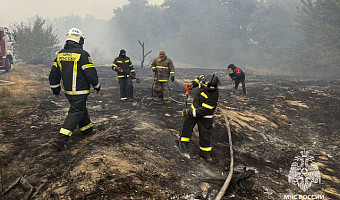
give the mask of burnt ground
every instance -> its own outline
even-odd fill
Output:
[[[52,139],[56,136],[68,110],[67,98],[55,99],[51,94],[47,80],[49,68],[41,67],[31,68],[19,67],[13,71],[40,82],[40,90],[19,112],[8,119],[0,119],[0,156],[2,168],[2,184],[4,188],[19,176],[24,176],[34,187],[33,199],[212,199],[218,192],[227,176],[230,159],[226,128],[221,111],[216,113],[212,141],[214,162],[210,165],[197,157],[198,145],[197,129],[195,129],[190,148],[191,159],[184,158],[173,148],[182,124],[181,111],[184,107],[184,84],[201,74],[213,72],[220,75],[221,81],[219,106],[227,116],[231,124],[236,172],[241,172],[244,168],[254,170],[256,174],[231,186],[226,193],[224,199],[282,199],[284,194],[324,194],[326,199],[340,199],[339,149],[340,143],[340,80],[321,81],[274,76],[266,77],[249,73],[247,77],[248,99],[230,94],[232,87],[223,70],[183,69],[176,69],[176,81],[170,85],[172,101],[167,105],[163,105],[150,97],[153,77],[151,70],[138,70],[137,74],[141,80],[140,84],[134,84],[136,102],[120,102],[117,78],[109,67],[97,67],[102,87],[101,92],[97,95],[92,93],[88,100],[88,109],[95,127],[96,134],[89,136],[83,136],[78,129],[73,134],[67,151],[59,152],[50,145]],[[291,164],[304,148],[313,155],[321,173],[322,179],[320,184],[313,184],[311,188],[304,192],[294,185],[288,183],[288,175]],[[5,195],[5,199],[22,199],[24,192],[23,188],[17,187]]]

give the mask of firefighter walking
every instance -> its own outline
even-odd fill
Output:
[[[133,84],[132,79],[136,79],[135,69],[134,71],[133,65],[129,57],[126,56],[126,52],[123,48],[120,52],[119,56],[114,60],[112,66],[112,70],[117,72],[118,79],[120,88],[120,100],[123,101],[133,101]]]
[[[79,29],[73,28],[68,31],[66,38],[66,43],[63,50],[58,53],[50,72],[49,77],[50,86],[56,98],[60,98],[61,82],[62,81],[64,92],[70,104],[70,108],[67,116],[60,130],[60,133],[52,143],[57,149],[62,150],[67,149],[67,143],[76,127],[79,126],[81,132],[87,135],[93,133],[93,125],[90,120],[86,105],[87,98],[90,92],[90,84],[98,93],[100,90],[100,86],[96,70],[90,57],[89,53],[84,50],[83,51],[84,35]]]
[[[210,162],[212,161],[211,154],[212,147],[211,146],[211,139],[213,128],[213,114],[216,109],[218,101],[219,93],[218,86],[220,83],[218,78],[215,74],[205,77],[202,75],[197,78],[185,87],[190,90],[193,88],[199,87],[196,93],[192,103],[191,107],[182,111],[182,116],[184,117],[184,121],[182,131],[177,145],[181,145],[179,147],[180,152],[184,154],[188,154],[188,148],[190,139],[192,135],[193,129],[196,124],[198,125],[199,135],[199,154],[205,161]]]
[[[234,87],[234,89],[233,93],[236,94],[236,89],[237,91],[240,81],[242,84],[243,94],[245,97],[247,93],[245,83],[245,74],[240,68],[235,66],[234,64],[230,64],[227,68],[229,73],[229,75],[231,82],[235,81]],[[231,72],[229,71],[230,69],[232,70]]]
[[[168,84],[169,78],[172,83],[175,79],[175,73],[174,66],[172,60],[168,58],[165,54],[165,51],[161,50],[158,57],[154,59],[151,65],[152,69],[155,73],[155,77],[153,90],[155,91],[157,96],[160,98],[163,103],[169,103],[169,88]]]

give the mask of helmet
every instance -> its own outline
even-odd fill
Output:
[[[233,64],[231,64],[226,68],[234,70],[236,69],[236,66]]]
[[[204,78],[203,83],[204,84],[202,84],[205,89],[212,90],[216,89],[218,86],[219,85],[221,84],[218,78],[215,74],[211,75],[208,75],[208,76]]]
[[[84,38],[85,40],[84,34],[79,29],[75,28],[72,28],[67,32],[66,37],[66,41],[70,40],[76,42],[80,44],[83,44],[84,42]]]
[[[120,50],[120,55],[125,53],[126,55],[126,51],[123,49]]]

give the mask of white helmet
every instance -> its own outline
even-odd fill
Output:
[[[82,40],[86,39],[85,38],[83,32],[76,28],[71,28],[68,32],[66,36],[66,41],[69,40],[71,40],[75,42],[79,43],[81,42],[81,38],[83,38]]]

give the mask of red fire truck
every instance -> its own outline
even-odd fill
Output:
[[[4,27],[0,27],[0,69],[5,69],[6,72],[10,71],[11,67],[11,66],[14,62],[15,56],[15,50],[13,45],[15,41],[14,36],[13,34],[9,32],[8,28]]]

